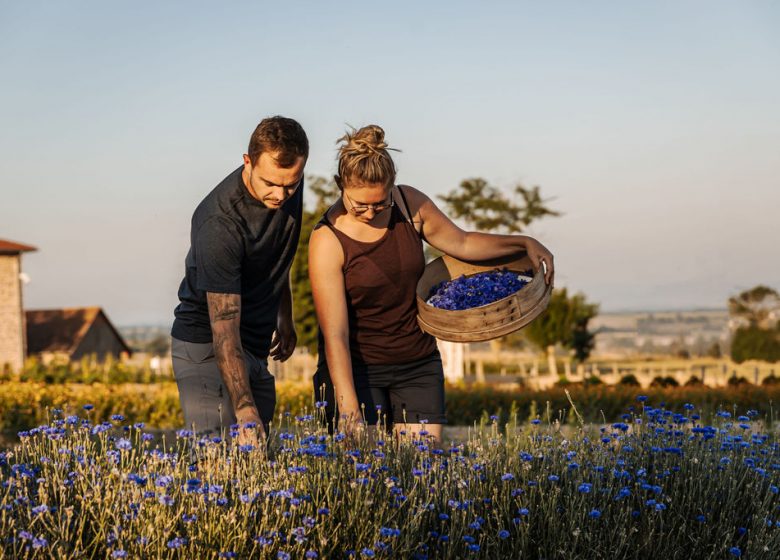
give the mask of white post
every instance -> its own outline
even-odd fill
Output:
[[[436,340],[442,357],[444,375],[446,380],[452,382],[458,381],[464,379],[464,344],[440,340]]]

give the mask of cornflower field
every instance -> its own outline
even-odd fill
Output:
[[[19,434],[21,442],[0,456],[0,557],[5,558],[584,558],[777,558],[780,550],[780,448],[774,435],[762,431],[767,422],[757,411],[720,411],[704,420],[690,404],[675,412],[640,398],[618,422],[564,430],[550,416],[519,425],[514,417],[500,425],[497,417],[471,428],[463,441],[433,446],[424,430],[416,440],[331,434],[322,428],[321,405],[310,415],[281,415],[270,435],[268,451],[230,443],[236,432],[207,440],[181,430],[174,441],[159,441],[140,424],[130,424],[119,414],[104,422],[91,421],[89,404],[79,417],[54,409],[49,423]]]

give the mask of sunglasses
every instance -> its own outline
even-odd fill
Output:
[[[389,200],[378,204],[362,204],[356,205],[348,195],[344,192],[345,197],[349,200],[351,207],[351,212],[356,215],[361,215],[369,210],[373,210],[375,214],[377,214],[395,205],[391,191]]]

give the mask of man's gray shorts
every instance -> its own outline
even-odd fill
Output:
[[[175,379],[177,383],[186,429],[192,429],[199,434],[213,433],[218,434],[223,430],[228,431],[231,425],[237,423],[230,397],[217,364],[212,343],[191,343],[172,338],[172,362]],[[276,402],[275,380],[268,369],[266,360],[260,359],[245,351],[244,356],[250,382],[251,391],[267,433],[269,423],[272,419]]]

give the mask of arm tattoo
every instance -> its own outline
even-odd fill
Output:
[[[241,298],[240,294],[228,294],[207,292],[207,300],[216,360],[232,402],[235,412],[250,406],[257,406],[252,395],[241,342],[240,333]]]

